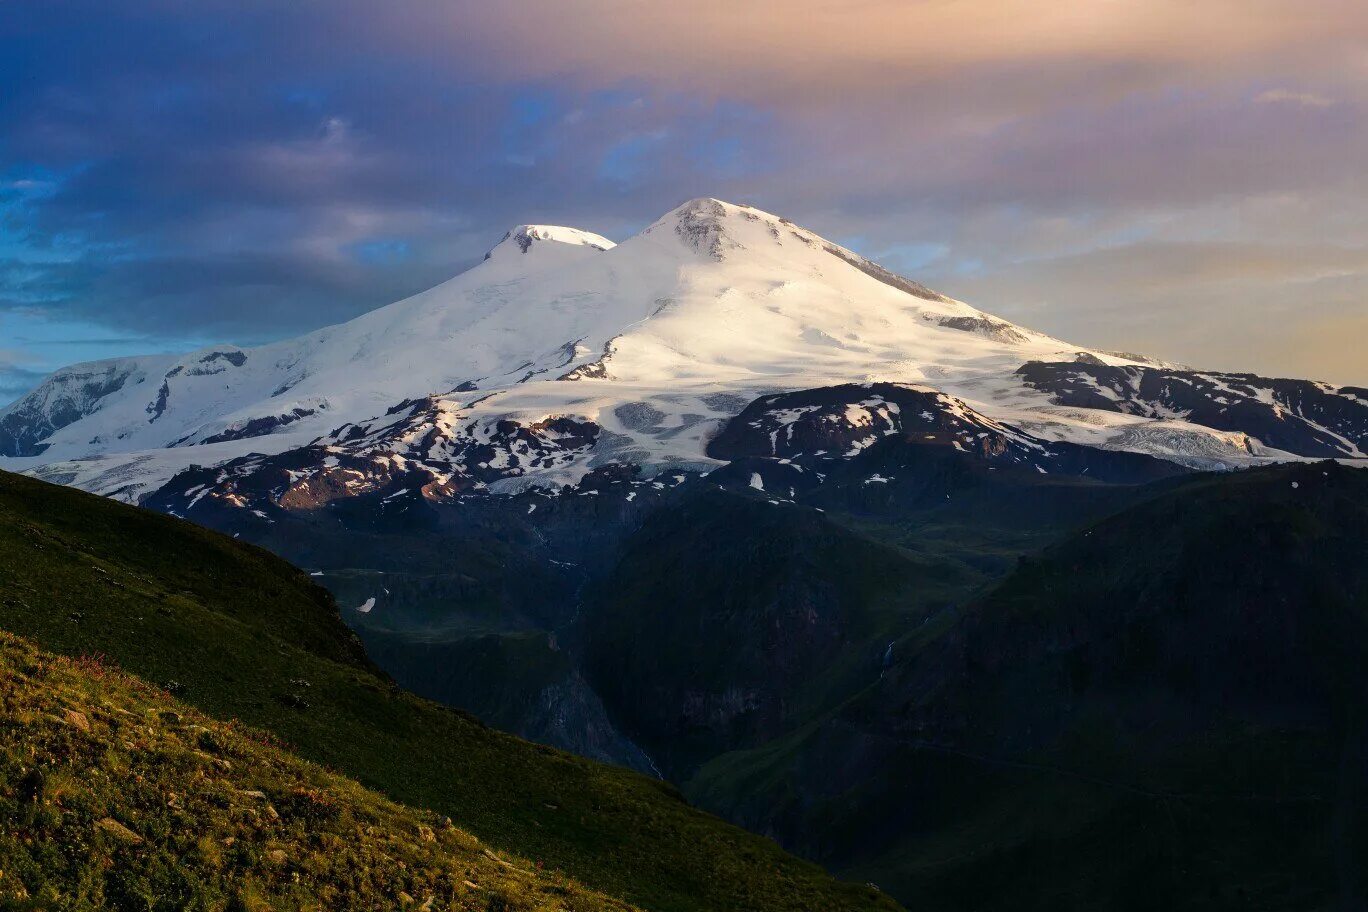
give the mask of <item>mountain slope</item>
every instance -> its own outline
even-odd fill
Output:
[[[1368,855],[1368,820],[1361,797],[1368,782],[1368,678],[1368,474],[1324,462],[1165,482],[1146,499],[1030,558],[994,590],[895,642],[879,679],[843,706],[783,739],[712,760],[685,789],[696,799],[856,877],[874,879],[913,908],[1121,909],[1358,908],[1365,900],[1362,862]]]
[[[881,674],[893,643],[1010,570],[1013,561],[1077,527],[1146,496],[1142,482],[1183,474],[1182,468],[1147,456],[1046,442],[964,409],[937,392],[871,383],[802,391],[758,399],[713,439],[709,452],[732,460],[722,468],[672,489],[606,553],[613,556],[578,593],[575,623],[561,634],[618,726],[674,781],[687,783],[699,766],[717,756],[782,737],[838,706]],[[596,499],[602,507],[615,503],[608,492]],[[640,499],[644,485],[628,491]]]
[[[132,909],[170,908],[289,909],[304,907],[352,910],[413,907],[476,910],[534,910],[556,904],[584,910],[627,910],[632,907],[589,890],[526,859],[501,857],[443,817],[405,807],[281,749],[265,734],[204,716],[155,688],[93,657],[69,659],[41,651],[20,638],[0,632],[0,830],[0,905],[11,908]]]
[[[584,644],[586,674],[616,719],[673,781],[687,781],[699,764],[720,753],[756,745],[787,732],[864,681],[877,664],[888,631],[907,619],[917,623],[937,602],[972,588],[980,574],[949,561],[923,559],[856,534],[812,511],[742,495],[703,490],[656,512],[626,544],[618,566],[584,594],[582,623],[576,629]]]
[[[222,444],[284,431],[291,439],[307,440],[344,420],[372,417],[406,396],[449,390],[470,379],[519,371],[525,345],[539,344],[531,331],[535,293],[517,297],[520,286],[538,286],[537,276],[570,268],[614,245],[602,237],[573,229],[521,226],[505,237],[478,268],[421,294],[368,313],[347,323],[255,349],[219,345],[188,354],[122,359],[75,366],[57,372],[29,396],[0,414],[0,455],[71,455],[194,446],[210,440]],[[556,350],[585,318],[567,313],[565,321],[548,326],[556,339],[549,351],[531,356],[565,360]]]
[[[500,734],[463,715],[405,694],[367,665],[323,593],[304,576],[266,553],[173,519],[6,473],[0,473],[0,627],[67,655],[100,654],[218,719],[237,719],[266,730],[306,759],[337,769],[399,801],[449,816],[493,846],[544,862],[600,890],[650,909],[715,909],[891,908],[891,904],[866,888],[834,882],[815,866],[786,855],[772,844],[687,807],[669,786],[623,770],[595,764]]]

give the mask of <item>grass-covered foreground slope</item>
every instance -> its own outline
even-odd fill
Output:
[[[368,664],[325,593],[300,572],[267,553],[181,521],[11,474],[0,473],[0,627],[67,656],[98,655],[217,719],[236,719],[269,732],[302,758],[331,767],[392,799],[449,817],[487,843],[564,872],[596,890],[654,910],[821,910],[894,908],[893,902],[869,888],[835,881],[817,866],[787,855],[774,844],[689,807],[670,786],[627,771],[587,761],[495,732],[469,717],[399,691]]]
[[[286,753],[259,731],[209,718],[140,680],[90,658],[72,659],[40,651],[25,640],[0,632],[0,837],[0,907],[58,909],[296,909],[625,910],[632,908],[519,858],[497,854],[445,817],[399,805],[340,775]]]

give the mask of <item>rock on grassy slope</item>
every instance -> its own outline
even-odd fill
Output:
[[[261,731],[213,719],[172,698],[166,692],[90,657],[72,659],[43,652],[21,638],[0,632],[0,861],[0,905],[6,908],[275,910],[300,908],[454,910],[628,910],[634,907],[592,891],[532,861],[495,852],[443,816],[397,804],[343,776],[292,756]]]
[[[266,553],[190,524],[31,479],[0,473],[0,627],[67,656],[99,655],[217,719],[236,719],[269,732],[302,758],[331,767],[400,802],[447,816],[487,843],[541,862],[605,893],[653,910],[818,910],[896,908],[894,903],[870,888],[836,881],[818,867],[787,855],[774,844],[689,807],[672,787],[655,780],[534,745],[487,728],[473,718],[401,692],[369,664],[325,593],[300,571]]]

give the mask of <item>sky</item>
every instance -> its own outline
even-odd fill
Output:
[[[435,284],[472,265],[513,224],[570,224],[620,240],[690,197],[713,196],[773,211],[937,289],[1001,316],[1087,346],[1142,352],[1198,366],[1368,385],[1368,4],[1343,0],[697,0],[677,5],[635,0],[224,2],[215,0],[8,0],[0,4],[0,402],[19,396],[55,367],[75,361],[228,342],[252,345],[337,322]]]

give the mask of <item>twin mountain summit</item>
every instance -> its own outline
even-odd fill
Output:
[[[1362,908],[1368,838],[1368,389],[1203,369],[1078,346],[1000,319],[900,276],[787,220],[747,206],[699,198],[619,244],[577,228],[515,227],[471,270],[415,296],[290,341],[73,364],[0,412],[0,469],[0,497],[0,658],[7,732],[0,762],[0,900],[24,908],[905,909]]]

